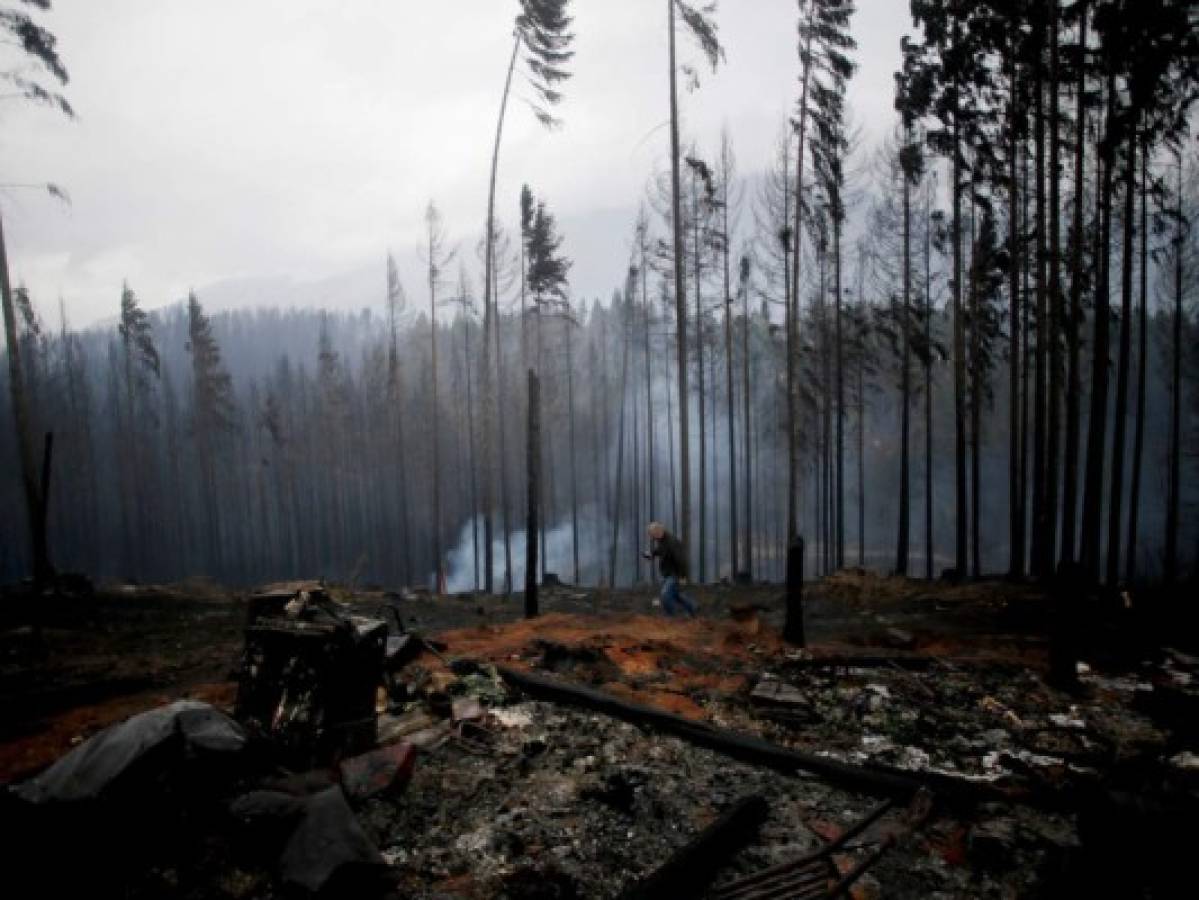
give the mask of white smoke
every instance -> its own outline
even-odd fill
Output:
[[[452,593],[468,592],[484,585],[483,517],[479,516],[473,521],[468,519],[461,528],[457,542],[447,555],[447,592]],[[578,541],[579,581],[583,584],[595,584],[602,573],[606,579],[612,536],[611,523],[596,513],[593,505],[579,511]],[[574,539],[570,518],[547,530],[545,534],[545,571],[556,574],[564,583],[574,582]],[[526,553],[526,530],[520,529],[512,532],[510,536],[512,563],[512,590],[518,592],[524,589]],[[503,592],[506,566],[504,536],[498,527],[493,535],[493,582],[496,593]],[[477,523],[479,544],[477,571],[473,528]],[[620,539],[622,553],[629,537],[622,531]]]

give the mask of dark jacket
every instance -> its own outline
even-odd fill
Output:
[[[674,576],[681,578],[687,577],[687,567],[685,555],[681,542],[667,530],[660,539],[652,541],[651,554],[660,558],[659,567],[660,573],[663,578]]]

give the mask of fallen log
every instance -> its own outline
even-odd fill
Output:
[[[753,839],[768,813],[768,806],[764,798],[758,795],[751,795],[740,800],[689,842],[673,854],[669,860],[649,875],[626,890],[621,896],[622,900],[654,900],[665,897],[693,897],[702,895],[720,867],[735,853]]]
[[[909,801],[921,788],[927,788],[948,801],[967,804],[990,801],[1029,802],[991,785],[934,772],[906,770],[880,765],[860,766],[824,756],[783,747],[755,736],[724,730],[646,705],[624,701],[602,691],[498,665],[495,670],[509,684],[535,698],[587,708],[642,726],[650,726],[751,764],[762,765],[788,774],[805,771],[857,792]],[[1036,803],[1058,808],[1060,799],[1051,804]]]

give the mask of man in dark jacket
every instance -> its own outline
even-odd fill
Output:
[[[680,541],[666,530],[660,522],[650,522],[647,532],[651,542],[651,551],[642,555],[649,560],[658,556],[660,573],[663,579],[660,597],[663,610],[667,616],[674,616],[677,607],[681,606],[691,618],[696,616],[696,608],[694,602],[680,591],[680,579],[686,577],[687,569],[684,549]]]

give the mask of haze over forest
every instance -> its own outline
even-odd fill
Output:
[[[436,587],[518,591],[524,582],[529,371],[539,382],[540,569],[583,584],[645,582],[644,523],[658,518],[686,538],[693,579],[781,579],[788,538],[804,537],[810,576],[852,564],[928,578],[942,573],[1048,575],[1063,566],[1109,584],[1193,575],[1199,550],[1194,434],[1199,410],[1199,154],[1191,125],[1199,62],[1195,5],[1177,0],[1052,0],[1032,4],[823,0],[575,4],[562,0],[469,4],[457,10],[368,2],[332,16],[322,2],[255,6],[219,55],[206,38],[226,16],[188,5],[23,2],[0,3],[0,25],[17,39],[0,67],[14,90],[1,157],[9,363],[0,372],[0,528],[0,578],[36,571],[35,524],[44,511],[48,560],[58,570],[154,581],[204,574],[236,585],[301,576]],[[38,491],[44,434],[54,433],[50,493]],[[140,72],[122,55],[141,46]]]

